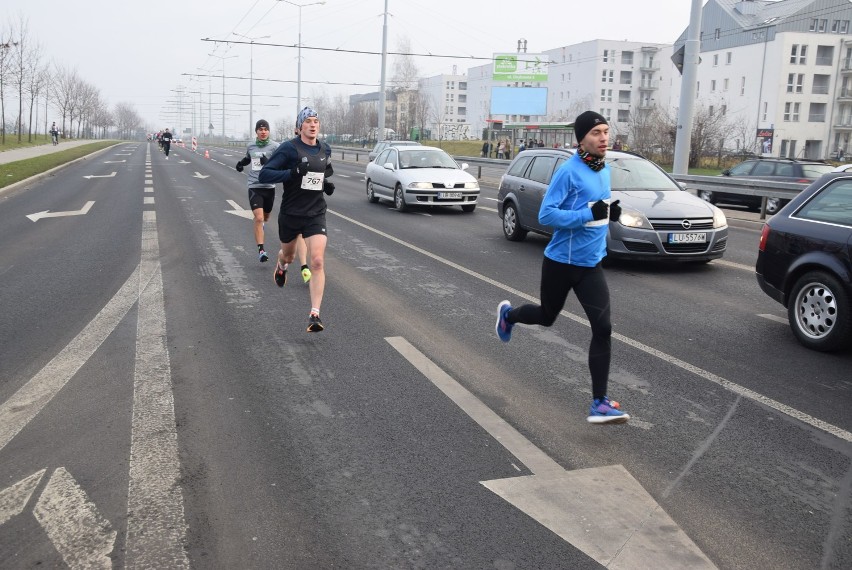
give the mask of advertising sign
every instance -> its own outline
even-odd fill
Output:
[[[518,53],[494,53],[492,80],[502,82],[546,82],[548,78],[548,59],[546,55],[540,54]]]

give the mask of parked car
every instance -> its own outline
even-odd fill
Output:
[[[758,257],[756,263],[756,277],[761,289],[768,295],[786,307],[791,328],[799,342],[809,348],[821,351],[830,351],[850,346],[852,339],[852,172],[840,172],[826,175],[810,185],[764,225],[760,238]]]
[[[469,166],[465,163],[460,165],[442,149],[425,146],[394,146],[388,147],[378,155],[377,159],[367,164],[365,176],[367,197],[369,201],[374,203],[382,199],[392,200],[396,209],[405,212],[411,205],[434,206],[460,206],[464,212],[471,212],[475,210],[480,192],[479,184],[476,178],[465,171]]]
[[[739,178],[758,178],[780,182],[792,182],[809,183],[832,170],[832,165],[821,161],[813,160],[803,160],[784,158],[768,158],[749,159],[723,171],[721,175]],[[744,205],[755,211],[760,211],[762,196],[752,196],[729,193],[715,192],[702,190],[698,192],[699,197],[713,204],[719,203]],[[773,197],[768,197],[766,207],[766,214],[775,215],[789,200]]]
[[[390,146],[421,146],[419,142],[414,141],[394,140],[389,141],[379,141],[375,146],[368,154],[369,161],[373,161],[382,151]]]
[[[606,161],[611,167],[612,200],[620,200],[622,214],[617,222],[610,222],[607,240],[607,255],[614,258],[705,262],[722,257],[725,251],[728,231],[726,217],[721,210],[689,193],[655,163],[637,154],[625,151],[607,151]],[[553,174],[574,153],[574,149],[540,149],[524,150],[513,160],[500,182],[497,207],[505,237],[513,242],[523,240],[529,231],[550,235],[553,230],[537,221],[540,206]]]

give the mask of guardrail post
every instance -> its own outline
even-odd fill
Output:
[[[477,179],[481,179],[482,177],[482,166],[480,165],[478,165],[478,172]]]

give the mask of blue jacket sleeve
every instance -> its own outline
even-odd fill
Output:
[[[295,164],[295,159],[296,153],[292,145],[280,144],[258,174],[258,181],[262,183],[272,184],[279,183],[286,183],[292,178],[291,169]],[[292,153],[287,151],[292,150]]]
[[[594,218],[586,200],[582,200],[577,188],[572,182],[570,168],[563,167],[556,171],[546,192],[539,211],[539,223],[559,229],[574,229],[579,228]]]

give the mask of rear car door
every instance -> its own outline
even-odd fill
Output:
[[[528,170],[526,205],[529,210],[522,212],[530,226],[538,231],[553,231],[548,228],[539,222],[538,217],[541,204],[551,179],[556,162],[556,156],[550,155],[537,155],[533,160]]]

